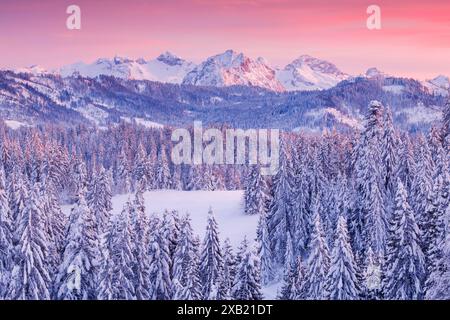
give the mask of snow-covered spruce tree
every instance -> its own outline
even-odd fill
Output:
[[[422,250],[425,256],[425,267],[427,280],[435,268],[439,259],[440,253],[438,247],[444,237],[444,218],[441,214],[439,203],[440,195],[440,179],[434,179],[433,187],[429,195],[430,199],[424,199],[426,202],[425,211],[422,216],[422,222],[419,228],[421,231],[421,244]],[[425,292],[428,285],[428,283],[425,287]]]
[[[402,137],[401,142],[399,153],[399,157],[397,165],[396,174],[397,177],[400,178],[405,187],[408,194],[412,194],[413,181],[415,176],[416,168],[412,145],[408,134],[404,134]]]
[[[132,178],[133,176],[133,185],[135,186],[141,182],[142,181],[146,181],[148,182],[150,167],[149,169],[149,164],[147,160],[147,153],[142,143],[139,143],[135,152],[133,167]],[[147,180],[143,180],[144,177]]]
[[[164,226],[159,223],[154,226],[155,228],[151,233],[149,256],[150,254],[150,300],[170,300],[172,297],[172,292],[173,286],[171,276],[171,266],[172,262],[170,257],[169,242],[165,234]]]
[[[245,205],[244,212],[249,215],[260,214],[264,214],[267,210],[267,203],[268,193],[267,184],[264,178],[261,174],[260,166],[251,166],[250,171],[245,183],[244,203]]]
[[[389,214],[391,213],[390,209],[395,196],[395,189],[396,179],[395,172],[397,168],[398,156],[398,137],[396,132],[394,128],[391,109],[388,106],[385,110],[383,122],[383,134],[381,142],[382,162],[382,168],[383,182],[386,194],[387,202],[386,204],[389,210]]]
[[[85,192],[82,188],[78,194],[76,204],[71,211],[69,223],[62,255],[62,261],[57,274],[55,286],[56,294],[56,298],[62,300],[89,300],[97,298],[97,291],[98,261],[100,252],[97,231],[95,227],[94,218],[87,205],[85,198]]]
[[[134,257],[132,252],[130,223],[131,205],[128,201],[119,215],[113,216],[108,225],[105,242],[106,251],[103,255],[102,269],[99,282],[99,299],[104,300],[132,300],[136,299],[135,290],[135,276],[132,269],[133,261]]]
[[[112,209],[112,201],[111,186],[109,182],[108,175],[107,171],[102,167],[101,167],[98,173],[94,174],[93,180],[90,185],[86,196],[89,208],[95,214],[99,232],[102,233],[106,231],[110,217]]]
[[[16,237],[19,241],[15,249],[14,258],[14,267],[11,275],[11,279],[6,297],[15,300],[47,300],[51,298],[51,283],[49,271],[46,262],[48,258],[48,240],[44,232],[44,223],[42,209],[42,204],[39,198],[39,184],[36,184],[30,194],[29,198],[26,201],[23,211],[18,214],[20,218],[19,223],[15,231]]]
[[[395,208],[389,232],[384,270],[384,298],[395,300],[414,300],[423,298],[423,288],[425,273],[425,262],[420,243],[420,232],[415,219],[413,211],[407,201],[407,195],[402,182],[398,179],[395,203]]]
[[[218,232],[218,226],[213,213],[212,209],[210,209],[208,215],[206,232],[202,247],[200,262],[200,274],[202,286],[202,295],[203,299],[209,299],[213,288],[218,286],[218,281],[222,272],[223,262],[222,254],[220,248]]]
[[[305,281],[305,272],[301,257],[297,257],[296,262],[289,267],[289,271],[285,273],[283,280],[283,284],[279,293],[277,299],[282,300],[305,300],[305,293],[304,289]]]
[[[371,248],[369,246],[364,264],[364,268],[362,276],[361,297],[366,300],[373,300],[381,298],[382,288],[382,281],[381,266],[378,257],[375,256]]]
[[[181,293],[188,300],[192,300],[200,298],[199,295],[199,290],[197,278],[198,278],[198,266],[197,266],[195,242],[191,225],[191,220],[189,214],[182,218],[180,234],[177,245],[174,253],[173,260],[172,277],[175,290],[174,300],[181,292],[176,293],[180,288],[177,291],[177,286],[181,286],[183,289]]]
[[[235,283],[233,287],[233,298],[236,300],[261,300],[263,297],[261,291],[261,286],[258,280],[257,271],[255,268],[254,256],[250,250],[247,250],[243,255],[240,263],[237,268]]]
[[[293,232],[293,237],[297,244],[295,249],[299,254],[306,255],[306,251],[310,237],[312,221],[311,220],[311,195],[312,193],[310,179],[308,179],[308,174],[311,174],[308,169],[306,161],[298,155],[294,155],[294,164],[295,176],[293,209],[295,213],[295,226]]]
[[[319,213],[316,208],[314,211],[314,223],[309,246],[309,254],[306,265],[305,295],[305,299],[316,300],[326,299],[326,281],[328,272],[330,265],[330,259],[329,252]]]
[[[445,238],[441,241],[439,245],[439,249],[441,253],[440,258],[435,268],[431,274],[428,282],[428,286],[425,299],[446,300],[450,300],[450,294],[449,290],[450,286],[450,207],[446,207],[446,215]]]
[[[427,141],[423,137],[420,141],[420,145],[417,164],[417,171],[413,183],[413,193],[411,197],[411,205],[415,213],[416,220],[423,236],[427,227],[430,223],[431,216],[426,214],[426,208],[432,206],[433,198],[433,183],[432,179],[434,168],[431,155]],[[425,239],[421,238],[421,245],[423,252],[427,251],[427,246]]]
[[[450,297],[450,295],[445,293],[444,285],[449,283],[448,276],[449,264],[444,260],[448,258],[448,239],[445,238],[449,233],[448,224],[450,220],[449,214],[450,192],[450,179],[448,161],[447,155],[442,147],[439,147],[436,159],[436,168],[434,176],[433,194],[434,198],[432,205],[427,208],[427,215],[431,215],[430,224],[426,229],[423,237],[428,245],[428,249],[426,253],[427,279],[425,285],[425,295],[427,299],[443,299]]]
[[[285,257],[284,262],[285,260],[283,271],[284,269],[283,281],[284,283],[278,298],[282,300],[290,300],[292,296],[293,292],[293,287],[295,278],[296,266],[295,264],[296,260],[294,256],[292,238],[288,232],[286,246]]]
[[[132,204],[131,211],[130,225],[131,233],[131,244],[133,256],[133,263],[132,268],[134,276],[134,282],[136,298],[139,300],[148,300],[150,289],[149,277],[150,267],[150,262],[148,252],[150,241],[149,221],[145,211],[143,192],[145,187],[145,181],[138,186],[136,191],[134,200]]]
[[[305,271],[303,263],[301,257],[299,256],[298,258],[297,256],[295,277],[293,283],[293,289],[291,297],[292,300],[304,300],[305,298]]]
[[[171,189],[171,176],[168,158],[164,148],[163,148],[159,151],[158,155],[157,162],[155,169],[155,180],[156,188],[159,189]]]
[[[267,218],[269,230],[269,238],[271,241],[271,246],[274,257],[274,261],[280,265],[284,264],[284,255],[286,243],[286,236],[293,226],[294,214],[292,201],[293,195],[293,177],[291,167],[288,160],[283,142],[280,147],[280,165],[279,170],[274,179],[274,195],[271,207],[268,213]]]
[[[384,188],[382,179],[381,154],[380,144],[381,144],[383,124],[382,125],[383,111],[383,106],[378,101],[372,101],[369,106],[369,111],[366,117],[364,128],[359,142],[356,148],[355,172],[355,185],[356,207],[350,220],[351,224],[350,228],[353,242],[352,244],[354,251],[358,256],[359,260],[363,260],[365,256],[368,246],[371,246],[374,252],[378,256],[383,256],[385,247],[386,223],[386,214],[384,196]]]
[[[326,288],[327,290],[327,297],[332,300],[354,300],[359,298],[359,285],[357,277],[357,268],[351,246],[346,224],[346,220],[343,216],[339,216],[334,245],[331,256],[331,263],[327,278]]]
[[[232,288],[234,283],[236,272],[235,256],[233,252],[232,246],[228,237],[224,242],[222,249],[223,257],[223,269],[222,273],[223,277],[222,276],[223,283],[221,283],[220,293],[223,293],[223,297],[230,297]]]
[[[122,146],[119,156],[118,161],[117,173],[116,188],[116,192],[121,193],[128,194],[131,190],[131,171],[130,166],[126,152],[124,146]]]
[[[3,165],[0,161],[0,300],[5,297],[7,286],[10,280],[10,275],[13,265],[13,252],[14,246],[13,241],[12,226],[11,215],[6,190],[5,174]]]
[[[40,193],[39,197],[40,197],[42,204],[43,219],[45,236],[48,240],[48,258],[46,262],[50,273],[52,283],[54,284],[57,276],[59,267],[62,261],[62,254],[66,233],[67,221],[67,217],[60,208],[56,194],[56,190],[51,181],[48,172],[44,169],[41,174]],[[52,290],[52,299],[54,296],[56,289]]]
[[[11,178],[8,185],[9,205],[11,212],[11,218],[13,225],[13,231],[19,223],[20,219],[20,215],[23,211],[25,206],[26,200],[29,196],[26,182],[23,178],[22,174],[17,166],[14,166]],[[17,243],[18,239],[15,239],[15,243]]]
[[[444,109],[442,125],[444,147],[446,148],[447,152],[449,152],[450,148],[450,98],[448,98],[447,102]]]
[[[261,271],[261,281],[263,285],[267,285],[269,283],[273,280],[275,276],[272,263],[272,254],[267,223],[266,213],[262,213],[260,216],[257,233],[258,249],[258,253],[260,261]]]

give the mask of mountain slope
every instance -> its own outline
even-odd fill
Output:
[[[254,86],[280,92],[284,91],[284,87],[279,83],[275,76],[275,71],[266,64],[263,59],[254,60],[246,56],[242,53],[237,53],[231,49],[225,52],[211,57],[187,74],[183,81],[183,84],[206,86],[211,86],[222,87],[234,85],[239,85]]]
[[[58,73],[65,77],[76,75],[93,78],[102,75],[118,77],[122,79],[139,80],[145,80],[156,81],[166,83],[181,83],[186,74],[194,68],[195,64],[184,60],[168,52],[166,52],[155,59],[147,61],[143,59],[133,60],[128,58],[116,57],[112,59],[99,59],[91,64],[86,64],[82,62],[67,66],[61,68]]]
[[[308,90],[316,90],[327,89],[333,87],[345,79],[349,78],[349,76],[341,71],[333,64],[329,62],[312,57],[308,55],[303,55],[288,65],[283,69],[277,71],[277,78],[288,91]]]
[[[372,79],[362,77],[343,81],[331,89],[315,91],[275,92],[257,87],[241,86],[218,87],[166,84],[148,81],[122,79],[114,77],[100,76],[96,78],[64,77],[49,74],[37,75],[0,71],[0,119],[19,122],[25,125],[48,124],[60,123],[66,125],[78,124],[103,126],[116,125],[122,121],[135,119],[137,124],[166,125],[177,127],[191,126],[194,121],[201,121],[206,125],[229,125],[236,128],[278,128],[288,130],[296,129],[300,130],[317,131],[326,128],[335,128],[339,130],[358,128],[371,100],[378,100],[392,108],[395,121],[399,128],[416,131],[426,129],[441,117],[445,98],[441,96],[433,95],[419,82],[409,79],[396,78]],[[402,88],[397,91],[392,88]]]
[[[449,95],[450,85],[450,79],[445,76],[441,75],[433,79],[423,82],[424,86],[428,88],[430,92],[436,94],[436,95],[447,96]]]

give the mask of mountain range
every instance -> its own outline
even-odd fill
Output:
[[[126,58],[117,56],[111,59],[101,58],[92,63],[88,64],[81,62],[48,71],[38,66],[19,69],[14,71],[35,74],[43,74],[47,73],[60,75],[64,77],[79,76],[93,78],[103,75],[132,80],[147,80],[165,83],[222,87],[236,85],[255,86],[278,92],[289,91],[307,91],[329,89],[341,82],[355,77],[342,71],[333,63],[306,55],[302,55],[283,68],[273,67],[263,58],[254,59],[232,50],[228,50],[222,53],[209,57],[199,65],[183,59],[169,52],[164,53],[152,60]],[[448,77],[441,75],[433,79],[421,82],[432,93],[440,95],[447,95],[450,87],[450,82]],[[376,68],[370,68],[362,75],[369,78],[390,77]]]

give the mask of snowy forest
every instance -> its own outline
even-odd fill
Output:
[[[450,299],[450,103],[446,104],[442,121],[425,133],[412,133],[395,128],[389,107],[372,100],[367,109],[363,129],[354,132],[327,131],[322,134],[287,132],[282,134],[279,172],[273,177],[262,176],[258,166],[235,165],[199,166],[175,165],[171,163],[171,128],[146,128],[135,123],[124,122],[101,129],[85,125],[68,126],[48,125],[10,129],[0,119],[0,300],[53,300],[264,300],[262,287],[280,282],[277,298],[284,300],[379,300]],[[237,249],[226,239],[222,239],[213,208],[204,213],[207,227],[203,234],[195,234],[190,216],[170,209],[160,216],[146,210],[143,197],[146,191],[160,189],[186,190],[245,190],[243,202],[245,214],[258,216],[257,239],[244,239]],[[112,197],[119,194],[130,194],[120,213],[113,214]],[[64,214],[61,205],[72,205],[71,214]]]

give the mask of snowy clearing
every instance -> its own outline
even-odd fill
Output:
[[[221,242],[230,237],[231,245],[237,247],[246,235],[248,241],[253,241],[256,237],[256,231],[258,220],[258,216],[248,216],[243,214],[243,191],[184,191],[160,190],[158,191],[149,191],[144,194],[146,210],[148,214],[156,213],[161,214],[166,210],[176,210],[182,215],[186,213],[190,214],[194,231],[202,240],[206,229],[207,215],[210,207],[213,209],[219,226],[220,237]],[[113,214],[119,214],[128,198],[134,199],[134,195],[118,195],[113,197],[112,201],[113,205]],[[62,210],[67,214],[69,214],[71,207],[66,205]]]
[[[29,125],[25,123],[14,120],[4,120],[5,123],[7,127],[14,130],[18,129],[22,127],[28,127]]]

